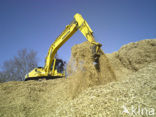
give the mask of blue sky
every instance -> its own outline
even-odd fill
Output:
[[[17,51],[24,48],[32,49],[38,52],[39,63],[40,67],[44,65],[44,60],[49,48],[52,43],[57,37],[65,28],[65,26],[71,22],[75,13],[80,13],[87,21],[90,26],[94,32],[95,40],[103,44],[102,50],[103,49],[105,53],[111,53],[118,50],[121,46],[130,42],[134,42],[145,39],[149,39],[156,38],[156,0],[0,0],[0,54],[0,66],[6,60],[8,60],[17,54]],[[69,60],[71,52],[71,47],[76,44],[78,44],[86,40],[79,31],[69,39],[68,42],[63,45],[58,52],[60,58],[62,58],[67,61]]]

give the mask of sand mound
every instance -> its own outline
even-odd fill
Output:
[[[156,39],[152,39],[150,40],[144,40],[134,43],[130,43],[124,46],[118,51],[118,55],[119,59],[121,62],[125,67],[134,71],[136,71],[142,68],[148,64],[154,61],[156,61]]]
[[[104,54],[101,50],[100,65],[100,71],[98,74],[97,72],[91,63],[91,55],[89,46],[86,42],[79,45],[74,46],[72,50],[72,63],[69,64],[69,78],[65,78],[52,80],[35,81],[21,82],[14,82],[0,83],[0,117],[56,117],[68,117],[70,116],[75,117],[84,116],[115,117],[119,117],[123,116],[126,117],[133,116],[126,114],[122,113],[123,109],[125,105],[131,114],[131,110],[132,106],[138,110],[138,108],[145,108],[148,110],[147,114],[149,114],[149,110],[152,108],[156,110],[156,62],[155,58],[156,54],[155,47],[155,43],[156,39],[152,40],[145,40],[123,46],[119,51],[111,54]],[[115,81],[115,74],[119,80],[121,76],[123,81]],[[144,115],[134,115],[137,117],[144,116],[148,116],[144,111]],[[74,99],[71,99],[71,95],[74,95]],[[127,48],[127,52],[123,50]]]
[[[123,116],[125,117],[129,117],[133,115],[139,117],[153,115],[153,110],[156,110],[156,63],[153,62],[144,68],[135,73],[132,74],[127,77],[127,80],[120,82],[112,82],[106,85],[95,86],[86,90],[79,95],[78,97],[73,100],[71,100],[60,107],[57,111],[57,115],[66,116],[70,116],[74,117],[78,116],[82,117],[90,117],[88,116],[97,117],[119,117]],[[123,113],[123,106],[124,106],[128,109],[129,113],[130,114]],[[143,110],[143,114],[141,113],[137,113],[139,109],[142,111],[142,109],[146,109],[145,108],[147,109]],[[137,110],[134,114],[132,108],[134,107]]]
[[[94,62],[92,58],[93,54],[92,53],[91,44],[88,42],[84,42],[84,43],[76,45],[72,47],[72,51],[71,58],[68,64],[67,71],[68,75],[69,74],[71,81],[70,86],[69,84],[70,90],[70,94],[75,97],[78,94],[82,91],[87,88],[95,85],[106,84],[115,80],[116,80],[116,77],[113,70],[110,65],[109,61],[101,49],[100,52],[99,64],[98,68],[100,68],[97,70],[93,62]]]
[[[106,54],[113,68],[116,75],[117,79],[122,79],[128,74],[132,74],[130,73],[135,72],[144,67],[150,63],[156,61],[156,39],[149,39],[145,40],[142,40],[134,43],[130,43],[121,47],[118,51],[111,54]]]
[[[0,117],[42,117],[48,114],[48,116],[46,117],[50,117],[55,114],[58,106],[62,103],[62,104],[66,102],[68,99],[67,95],[66,94],[66,88],[68,84],[69,84],[67,79],[64,78],[62,79],[49,80],[37,81],[17,82],[13,81],[15,82],[0,83]]]

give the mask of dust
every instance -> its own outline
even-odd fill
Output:
[[[108,59],[102,50],[100,50],[99,64],[98,69],[95,66],[95,65],[94,61],[92,57],[93,57],[91,46],[92,46],[89,42],[86,42],[79,44],[72,47],[72,52],[70,60],[67,67],[67,72],[69,76],[71,82],[69,86],[70,91],[69,92],[72,96],[73,97],[77,96],[83,90],[96,85],[106,84],[108,83],[116,80],[116,77],[112,68],[110,64]]]

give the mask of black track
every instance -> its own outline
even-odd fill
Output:
[[[25,79],[25,81],[31,80],[35,80],[46,79],[46,80],[53,79],[62,78],[64,76],[44,76],[42,77],[30,77]]]

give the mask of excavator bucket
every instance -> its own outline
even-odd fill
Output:
[[[94,44],[91,46],[92,54],[93,63],[95,67],[99,72],[100,70],[99,60],[100,56],[100,47],[103,45],[100,44],[96,45]]]

